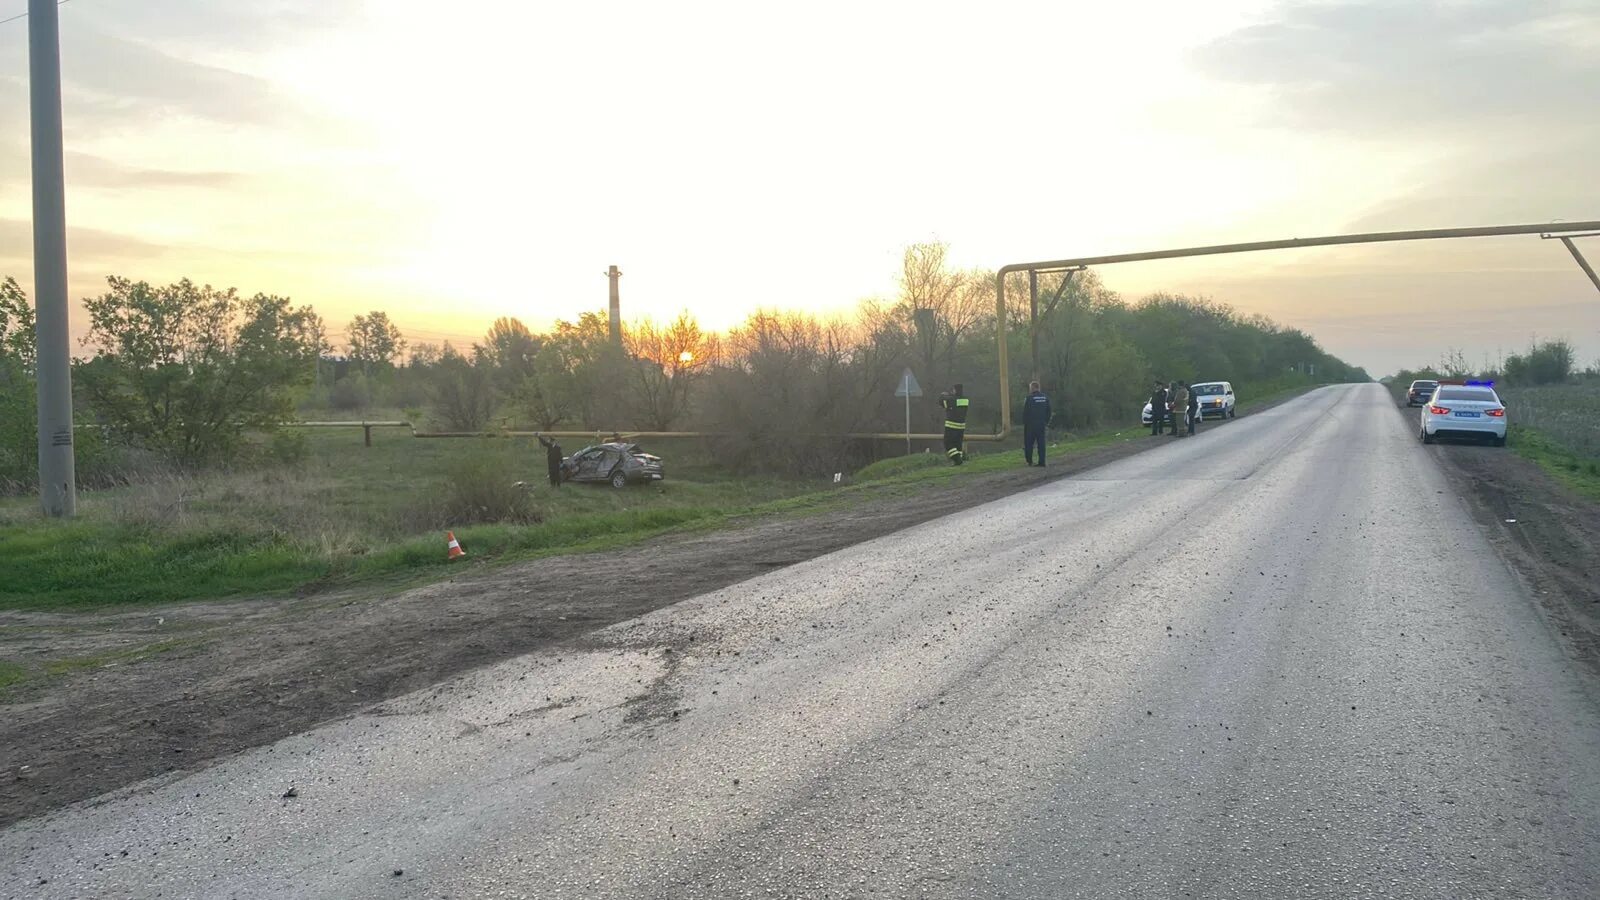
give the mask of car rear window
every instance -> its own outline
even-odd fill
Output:
[[[1413,388],[1430,388],[1437,387],[1437,382],[1431,381],[1415,381],[1411,384]]]
[[[1468,388],[1446,388],[1439,389],[1435,399],[1440,400],[1499,402],[1497,397],[1492,390]]]

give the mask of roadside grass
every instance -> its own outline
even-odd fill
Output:
[[[1577,493],[1590,500],[1600,502],[1600,457],[1576,453],[1560,442],[1553,439],[1542,431],[1526,426],[1511,425],[1508,444],[1515,453],[1533,462]]]
[[[0,500],[0,609],[57,610],[269,595],[372,583],[387,585],[428,580],[487,561],[513,561],[558,553],[606,551],[668,531],[713,528],[741,516],[802,514],[909,494],[924,485],[1016,468],[1021,462],[1020,446],[969,443],[969,462],[954,468],[939,451],[888,458],[857,471],[841,484],[720,474],[687,443],[653,449],[669,459],[666,482],[619,491],[606,486],[570,485],[554,490],[543,481],[543,451],[529,438],[419,439],[402,430],[374,431],[372,448],[362,446],[360,430],[326,429],[307,434],[308,458],[301,466],[154,478],[135,485],[80,493],[78,520],[57,523],[39,518],[31,497]],[[1145,429],[1137,427],[1063,436],[1049,447],[1051,456],[1081,452],[1142,436]],[[443,534],[452,530],[469,555],[465,562],[447,562]],[[1256,394],[1247,401],[1250,406],[1313,387],[1302,382],[1272,395]]]
[[[28,670],[23,666],[6,661],[0,660],[0,693],[28,678]]]

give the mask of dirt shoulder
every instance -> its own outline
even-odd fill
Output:
[[[1478,443],[1450,442],[1428,447],[1498,552],[1525,581],[1573,659],[1600,676],[1600,505],[1572,491],[1531,461],[1504,449]],[[1416,412],[1399,403],[1406,429],[1414,433]]]
[[[1048,469],[1018,468],[911,487],[901,496],[808,514],[746,519],[719,530],[674,534],[604,553],[550,557],[476,572],[443,582],[378,597],[334,594],[303,598],[179,604],[91,613],[0,613],[0,659],[71,660],[49,677],[33,679],[0,695],[6,726],[0,738],[0,827],[162,773],[191,769],[216,757],[269,742],[468,670],[526,653],[739,581],[1142,452],[1167,440],[1139,437],[1054,460]]]

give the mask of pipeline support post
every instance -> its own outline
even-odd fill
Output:
[[[1600,277],[1580,252],[1573,240],[1574,237],[1585,237],[1600,236],[1591,234],[1581,234],[1579,235],[1563,235],[1558,237],[1581,268],[1598,290],[1600,290]],[[1543,235],[1542,237],[1548,238],[1552,235]]]

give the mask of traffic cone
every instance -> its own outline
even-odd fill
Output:
[[[465,553],[452,531],[447,531],[447,560],[452,560],[465,557]]]

